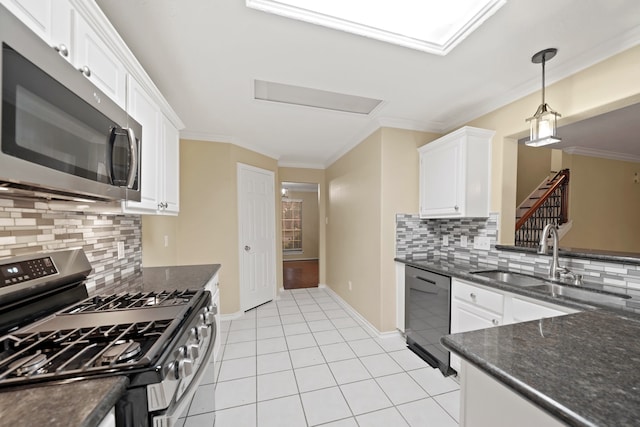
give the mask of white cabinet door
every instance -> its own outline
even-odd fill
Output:
[[[179,132],[175,126],[162,114],[162,138],[163,144],[161,165],[158,168],[162,176],[160,178],[163,184],[160,196],[161,210],[163,214],[178,214],[179,208]]]
[[[73,20],[73,43],[71,51],[72,63],[98,88],[124,109],[126,104],[126,96],[127,72],[124,65],[106,44],[81,16],[76,13]]]
[[[420,206],[419,211],[421,218],[486,217],[489,216],[491,156],[490,157],[492,131],[467,126],[429,143],[419,148],[420,158]]]
[[[1,3],[11,12],[48,44],[57,49],[65,58],[70,59],[69,51],[71,44],[71,5],[65,0],[2,0]]]
[[[158,208],[158,197],[160,189],[158,165],[158,157],[161,152],[162,146],[159,136],[159,123],[161,115],[157,106],[144,90],[134,79],[130,78],[127,105],[128,114],[142,125],[141,150],[141,202],[125,201],[125,211],[134,213],[149,212],[155,212]]]
[[[460,196],[461,183],[464,179],[463,173],[461,151],[463,149],[461,141],[454,141],[453,143],[439,146],[433,149],[423,152],[420,159],[420,187],[421,191],[420,214],[424,216],[439,216],[446,215],[450,217],[460,216],[464,210],[464,201]]]

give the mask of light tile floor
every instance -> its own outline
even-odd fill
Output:
[[[211,363],[184,417],[179,420],[178,427],[213,427],[215,419],[215,427],[303,427],[312,426],[351,427],[400,426],[421,427],[457,427],[459,412],[459,386],[454,380],[442,376],[440,371],[431,367],[406,348],[405,342],[398,337],[380,339],[372,336],[366,327],[353,317],[324,289],[313,288],[284,291],[278,299],[248,312],[240,319],[222,323],[220,363]]]

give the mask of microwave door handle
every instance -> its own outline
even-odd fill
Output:
[[[127,184],[127,188],[133,188],[135,181],[137,173],[138,165],[138,149],[135,134],[133,128],[128,128],[127,130],[129,141],[131,157],[131,161],[128,178]]]
[[[116,137],[117,133],[116,127],[112,127],[110,131],[109,140],[107,160],[107,175],[109,183],[113,185],[113,150]]]

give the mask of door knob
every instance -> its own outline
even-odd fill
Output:
[[[251,249],[251,247],[247,245],[245,245],[244,248],[245,251],[249,252]]]

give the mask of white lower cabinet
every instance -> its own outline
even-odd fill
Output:
[[[460,427],[511,427],[515,426],[522,427],[559,427],[564,425],[538,407],[521,397],[508,388],[467,362],[463,361],[461,375],[461,390]]]
[[[116,427],[115,410],[115,408],[112,408],[102,420],[98,425],[97,427]]]
[[[550,303],[545,302],[476,284],[453,278],[452,282],[451,295],[451,333],[467,332],[480,329],[563,315],[577,312],[578,310]],[[456,355],[452,353],[450,357],[450,366],[459,373],[461,368],[461,359]]]

